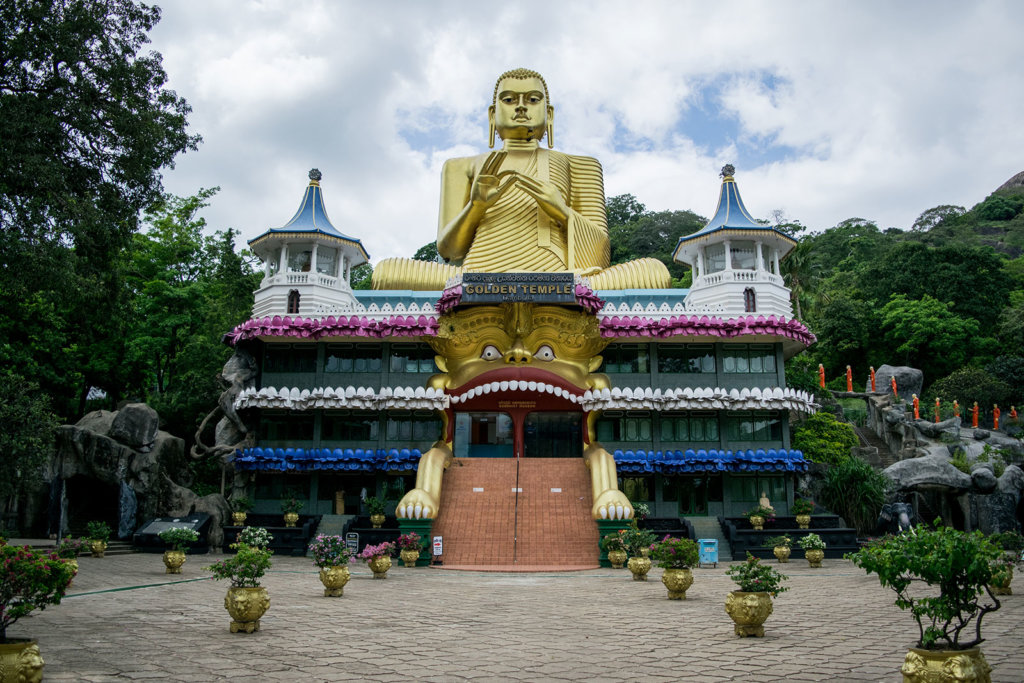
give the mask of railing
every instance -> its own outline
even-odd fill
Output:
[[[692,287],[715,285],[727,282],[752,283],[768,283],[784,287],[784,282],[781,277],[767,271],[737,270],[725,270],[698,277],[694,282]]]
[[[288,272],[284,273],[279,273],[263,280],[262,287],[264,288],[276,285],[317,285],[335,289],[348,289],[339,278],[320,273],[308,272]]]

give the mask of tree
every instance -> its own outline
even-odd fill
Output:
[[[683,265],[673,261],[672,254],[681,237],[697,231],[706,224],[706,220],[690,211],[667,211],[637,215],[627,223],[618,224],[610,227],[609,232],[611,247],[611,265],[646,257],[656,258],[666,265],[673,280],[682,281],[686,279],[688,269]]]
[[[166,80],[159,53],[139,54],[160,14],[159,10],[126,0],[99,2],[44,0],[37,2],[17,1],[0,4],[0,257],[0,290],[8,303],[0,327],[0,364],[16,363],[58,401],[57,411],[69,417],[81,406],[92,378],[104,371],[105,341],[123,334],[124,319],[117,314],[124,295],[119,256],[137,227],[139,212],[161,197],[161,169],[171,165],[177,153],[196,148],[200,137],[187,134],[188,103],[163,86]]]
[[[876,352],[874,338],[878,328],[877,317],[869,304],[860,298],[841,293],[822,303],[813,320],[813,330],[819,339],[813,348],[815,357],[829,370],[828,376],[833,376],[847,365],[861,368],[867,366],[872,352]]]
[[[372,289],[372,280],[373,268],[370,263],[366,263],[351,269],[351,288],[354,290],[367,290]]]
[[[903,364],[919,368],[926,367],[936,374],[943,375],[963,365],[976,347],[980,327],[977,320],[958,315],[952,311],[952,303],[944,303],[926,294],[920,299],[910,299],[902,294],[891,295],[890,301],[881,309],[881,325],[884,338],[889,345],[890,350],[900,355]]]
[[[924,397],[927,405],[932,405],[936,397],[941,398],[943,402],[951,405],[953,400],[957,400],[963,408],[963,415],[976,400],[982,410],[987,411],[994,404],[1006,405],[1011,393],[1010,386],[981,368],[965,367],[957,370],[933,383]]]
[[[924,211],[920,214],[913,224],[911,230],[915,232],[926,232],[944,222],[953,220],[965,214],[966,210],[964,207],[955,205],[940,205]]]
[[[10,369],[5,369],[0,374],[0,423],[4,426],[0,431],[0,481],[0,501],[7,501],[29,483],[40,480],[40,469],[50,455],[58,422],[51,409],[48,397],[40,391],[39,386]]]
[[[1024,197],[1016,195],[991,194],[984,201],[975,208],[978,218],[988,221],[1006,221],[1012,219],[1024,210]]]
[[[821,268],[813,252],[813,242],[803,241],[797,244],[786,256],[780,264],[782,275],[790,290],[796,316],[800,320],[804,319],[801,301],[805,298],[808,291],[814,288],[819,278]]]
[[[647,214],[646,206],[642,203],[632,194],[623,194],[606,199],[607,222],[609,227],[627,224],[635,221]]]
[[[436,262],[441,260],[436,247],[436,240],[419,248],[412,257],[413,260]]]

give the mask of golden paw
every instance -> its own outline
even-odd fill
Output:
[[[438,500],[428,492],[419,488],[415,488],[406,493],[400,501],[396,509],[396,517],[407,519],[433,519],[438,509]]]
[[[632,518],[634,513],[633,508],[628,499],[622,492],[616,489],[608,489],[598,496],[592,508],[592,514],[595,519],[601,519],[624,520]]]

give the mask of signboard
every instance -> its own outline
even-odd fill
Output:
[[[351,551],[353,555],[357,554],[359,550],[359,534],[355,532],[348,532],[345,537],[345,541],[347,548]]]
[[[463,293],[461,299],[461,304],[477,304],[511,302],[523,302],[557,304],[576,304],[573,273],[463,273],[462,278]]]
[[[432,552],[433,556],[437,557],[443,554],[442,536],[433,536]]]

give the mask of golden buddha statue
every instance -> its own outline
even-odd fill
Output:
[[[437,263],[398,258],[385,259],[373,271],[373,289],[441,290],[449,279],[464,272],[571,272],[589,278],[592,289],[668,288],[672,281],[664,264],[649,257],[611,267],[602,171],[597,159],[553,151],[553,113],[544,79],[535,71],[516,69],[499,76],[488,113],[492,149],[496,132],[503,142],[502,150],[447,161],[443,167],[437,251],[448,263]],[[542,149],[538,142],[547,135],[549,149]]]

